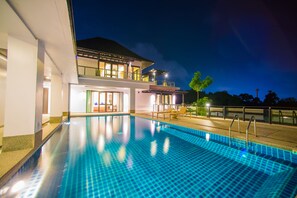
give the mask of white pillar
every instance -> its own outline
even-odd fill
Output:
[[[69,103],[69,84],[67,83],[63,83],[62,87],[62,91],[63,105],[62,109],[63,115],[64,116],[68,116],[69,112],[69,107],[68,109]]]
[[[8,35],[7,76],[6,83],[5,106],[5,113],[3,143],[3,150],[16,150],[22,148],[33,147],[34,143],[35,133],[41,131],[42,125],[43,82],[44,64],[44,48],[41,42],[36,41],[36,44],[31,44]]]
[[[135,88],[130,88],[130,108],[129,112],[131,113],[135,113]]]
[[[56,74],[52,74],[51,79],[51,96],[50,115],[50,122],[55,123],[61,122],[62,120],[62,110],[63,106],[62,91],[62,79],[60,75]]]

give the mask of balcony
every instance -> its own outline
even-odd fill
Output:
[[[129,80],[141,82],[147,82],[151,84],[157,85],[159,87],[175,87],[175,82],[164,80],[157,80],[154,78],[150,78],[150,76],[148,75],[143,75],[138,71],[134,72],[120,71],[104,69],[100,69],[92,67],[79,65],[78,68],[78,73],[79,77],[93,77],[97,78],[110,79],[110,78],[114,79],[125,80]]]
[[[105,78],[119,79],[128,80],[138,81],[145,82],[149,82],[149,78],[145,76],[144,75],[143,77],[139,71],[135,72],[120,71],[104,69],[100,69],[92,67],[78,65],[78,73],[79,77],[86,76],[88,77]]]

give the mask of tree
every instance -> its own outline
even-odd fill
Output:
[[[190,83],[189,84],[190,88],[191,88],[197,92],[197,110],[195,111],[198,111],[199,92],[203,90],[210,85],[213,81],[213,79],[212,78],[208,76],[203,80],[201,78],[201,74],[198,70],[197,72],[195,72],[193,77]],[[196,112],[197,114],[199,113],[197,112]]]
[[[261,105],[261,101],[259,97],[255,97],[252,102],[253,107],[254,106],[258,106]]]
[[[239,97],[241,100],[244,106],[245,105],[251,105],[254,99],[255,98],[251,95],[247,93],[243,93],[239,95]]]
[[[291,97],[287,98],[285,98],[280,100],[278,104],[278,106],[285,107],[297,107],[297,100],[295,98]]]
[[[267,95],[265,97],[264,102],[263,100],[264,105],[269,106],[274,106],[278,104],[279,100],[279,98],[276,93],[271,90],[269,90]]]

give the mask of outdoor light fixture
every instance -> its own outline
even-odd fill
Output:
[[[206,107],[210,107],[210,103],[206,103]]]
[[[165,76],[165,78],[168,78],[168,73],[166,73]]]

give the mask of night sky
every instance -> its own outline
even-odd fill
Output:
[[[78,40],[97,36],[114,40],[142,56],[155,61],[154,68],[169,70],[169,80],[174,81],[182,89],[190,89],[188,85],[195,71],[200,71],[204,77],[208,75],[214,79],[213,84],[204,91],[208,92],[221,91],[225,90],[232,94],[248,93],[255,96],[256,88],[259,88],[259,95],[262,100],[269,90],[275,91],[280,98],[291,97],[297,97],[297,6],[296,1],[282,0],[236,0],[156,1],[152,0],[148,1],[121,1],[73,0],[73,7],[76,37]]]

